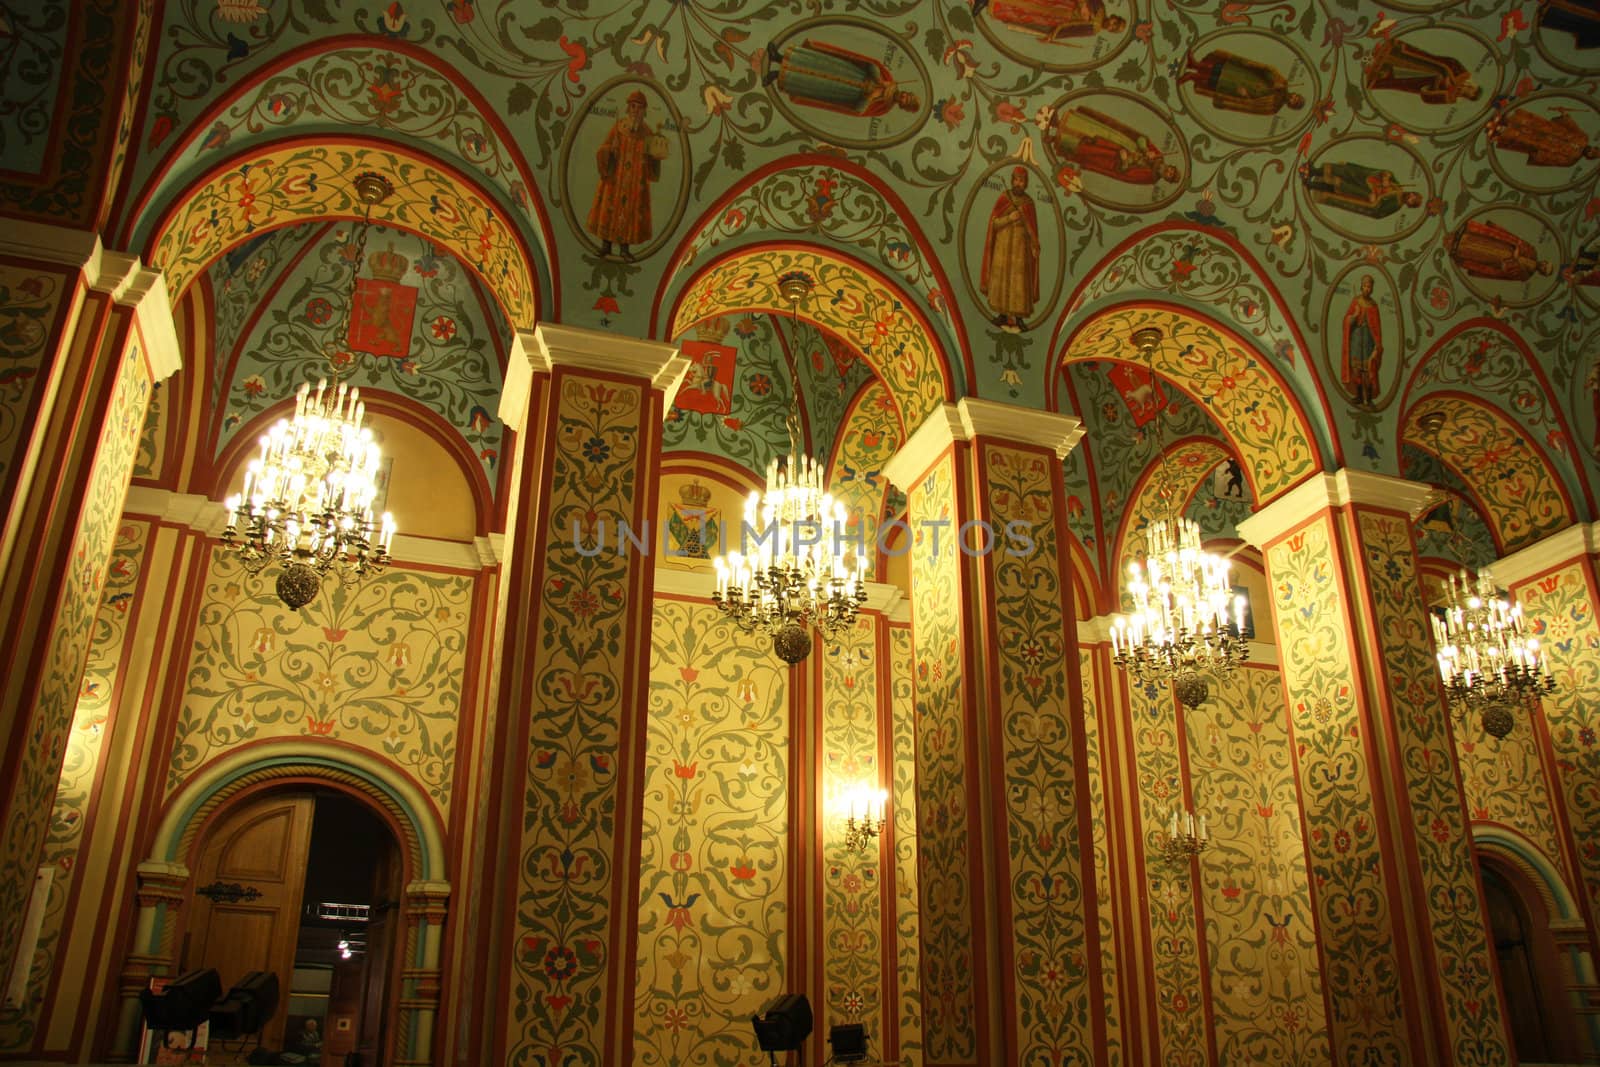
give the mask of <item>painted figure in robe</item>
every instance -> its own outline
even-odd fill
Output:
[[[1028,169],[1019,165],[1012,170],[1009,187],[1001,193],[988,218],[980,278],[980,288],[995,313],[995,323],[1009,332],[1020,332],[1039,298],[1040,239],[1035,205],[1027,193]]]
[[[1177,168],[1164,162],[1164,154],[1148,137],[1119,121],[1091,108],[1068,108],[1057,114],[1055,125],[1055,147],[1063,159],[1075,163],[1081,168],[1131,184],[1154,185],[1161,181],[1176,182],[1180,176]]]
[[[1304,183],[1313,202],[1373,218],[1384,218],[1405,207],[1414,208],[1422,205],[1421,193],[1405,189],[1398,181],[1392,171],[1350,162],[1326,162],[1305,171]]]
[[[601,240],[601,256],[612,255],[612,242],[618,242],[622,258],[630,258],[629,245],[646,240],[653,234],[650,184],[658,180],[661,173],[661,160],[666,156],[666,142],[644,119],[647,103],[643,92],[634,91],[627,97],[625,114],[614,122],[597,152],[598,184],[587,220],[588,231]]]
[[[888,67],[875,59],[827,42],[806,39],[781,52],[772,43],[767,46],[768,69],[763,84],[774,85],[796,104],[859,117],[873,117],[886,114],[895,107],[914,112],[922,106],[916,94],[899,89]]]
[[[1341,380],[1350,391],[1356,405],[1365,406],[1375,403],[1379,390],[1378,376],[1383,352],[1381,321],[1378,306],[1372,295],[1374,287],[1373,279],[1369,276],[1361,279],[1358,292],[1352,299],[1343,319],[1342,336]]]
[[[1539,26],[1544,29],[1562,31],[1572,35],[1574,46],[1579,49],[1590,49],[1600,45],[1600,4],[1593,0],[1541,0],[1537,20]]]
[[[1504,151],[1524,154],[1529,166],[1569,167],[1583,160],[1600,158],[1600,146],[1591,145],[1588,137],[1567,112],[1561,110],[1554,119],[1536,114],[1525,107],[1491,119],[1487,127],[1487,134],[1491,142]]]
[[[1304,96],[1290,90],[1285,76],[1269,64],[1215,49],[1196,62],[1191,52],[1185,56],[1185,69],[1178,79],[1178,84],[1191,84],[1199,95],[1208,97],[1217,109],[1262,115],[1273,115],[1285,108],[1297,110],[1304,106]]]
[[[1119,33],[1126,28],[1126,20],[1118,15],[1107,15],[1104,0],[992,0],[981,0],[972,7],[974,14],[987,8],[993,19],[1012,28],[1026,32],[1052,43],[1091,36],[1101,32]]]
[[[1536,274],[1549,276],[1553,271],[1553,265],[1548,261],[1539,259],[1533,246],[1509,231],[1493,223],[1469,219],[1445,239],[1445,248],[1450,257],[1466,273],[1490,279],[1518,281],[1526,281]]]
[[[1365,82],[1368,89],[1390,89],[1414,94],[1428,104],[1448,104],[1463,100],[1477,100],[1483,92],[1466,68],[1454,58],[1427,52],[1402,40],[1384,39],[1379,43],[1366,67]]]

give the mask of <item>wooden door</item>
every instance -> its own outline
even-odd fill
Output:
[[[314,802],[310,795],[277,795],[255,800],[222,817],[206,836],[195,865],[194,888],[183,944],[182,970],[212,966],[219,972],[224,992],[251,970],[276,973],[281,995],[277,1013],[262,1031],[261,1042],[265,1048],[281,1048],[296,951]]]

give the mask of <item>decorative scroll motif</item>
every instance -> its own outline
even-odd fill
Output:
[[[740,634],[722,613],[708,605],[658,599],[653,609],[648,742],[643,808],[634,1062],[642,1067],[746,1062],[752,1053],[750,1017],[785,988],[790,906],[785,893],[792,846],[788,826],[788,673],[761,640]]]
[[[1554,809],[1553,792],[1541,761],[1534,726],[1520,717],[1512,733],[1498,742],[1484,734],[1475,716],[1458,720],[1453,729],[1456,752],[1471,821],[1493,823],[1513,828],[1530,842],[1569,886],[1574,884],[1565,851],[1559,846],[1551,813]],[[1546,696],[1544,706],[1549,710],[1553,698]]]
[[[1334,1013],[1329,1026],[1338,1062],[1402,1063],[1417,1062],[1407,1043],[1394,943],[1393,916],[1382,869],[1368,747],[1376,739],[1362,739],[1358,684],[1349,654],[1348,606],[1332,565],[1335,543],[1326,517],[1286,537],[1267,550],[1285,692],[1298,753],[1296,768],[1309,836],[1307,848],[1315,894],[1317,925],[1326,968],[1323,978]]]
[[[41,680],[28,734],[30,743],[23,750],[11,789],[8,820],[0,840],[0,869],[11,873],[0,880],[0,946],[14,945],[40,851],[44,845],[70,729],[83,684],[86,660],[95,636],[95,627],[151,387],[145,356],[137,343],[129,343],[118,359],[117,374],[100,437],[89,470],[82,511],[55,611]]]
[[[952,376],[926,327],[894,289],[852,261],[807,248],[767,249],[725,260],[694,279],[679,299],[670,335],[682,336],[697,322],[716,315],[755,309],[781,309],[787,306],[777,290],[778,277],[787,272],[801,270],[817,280],[816,296],[805,307],[805,315],[862,353],[899,402],[903,416],[909,425],[919,425],[950,393]]]
[[[150,534],[149,524],[125,520],[118,529],[72,724],[66,746],[40,865],[55,868],[27,984],[31,990],[42,990],[55,964],[66,922],[66,901],[77,873],[88,808],[103,746],[104,733],[126,654],[129,619],[135,606],[134,594]],[[32,1044],[41,1003],[30,996],[19,1011],[0,1013],[0,1049],[25,1050]]]
[[[870,1035],[882,1035],[884,1006],[882,939],[882,839],[876,840],[862,853],[844,849],[844,817],[829,809],[829,797],[857,787],[878,788],[881,780],[877,740],[878,675],[876,617],[864,615],[836,641],[824,649],[819,710],[822,717],[822,796],[824,816],[822,861],[823,985],[825,1001],[817,1021],[817,1032],[825,1034],[832,1023],[862,1022]]]
[[[1034,544],[1029,553],[998,549],[984,557],[992,575],[996,614],[1002,622],[994,644],[999,676],[997,722],[1002,723],[1010,887],[1015,945],[1016,1016],[1019,1063],[1048,1062],[1094,1045],[1089,1012],[1099,1010],[1090,978],[1089,954],[1096,951],[1084,923],[1083,849],[1077,813],[1088,798],[1079,795],[1075,769],[1083,754],[1074,749],[1065,628],[1074,621],[1064,618],[1053,457],[983,442],[981,447],[983,478],[978,490],[991,524],[999,529],[1012,520],[1028,524]]]
[[[570,376],[557,377],[555,438],[550,444],[552,471],[547,501],[548,527],[536,533],[548,546],[531,673],[535,706],[507,710],[529,720],[524,809],[509,1016],[504,1022],[510,1062],[561,1063],[563,1067],[599,1067],[604,1062],[606,974],[623,963],[620,946],[612,942],[615,881],[621,874],[613,868],[618,753],[632,650],[621,637],[631,613],[645,609],[629,597],[634,570],[650,560],[611,551],[582,555],[574,541],[596,537],[601,520],[614,532],[622,518],[637,522],[645,456],[640,452],[641,428],[650,406],[644,388]]]
[[[1542,699],[1555,760],[1559,791],[1567,809],[1579,878],[1593,914],[1600,911],[1600,792],[1594,785],[1600,778],[1600,746],[1592,710],[1600,699],[1600,661],[1594,654],[1600,647],[1600,624],[1597,620],[1594,572],[1583,560],[1573,561],[1514,589],[1528,617],[1543,623],[1539,638],[1559,684],[1555,693]]]
[[[884,465],[904,442],[904,433],[892,395],[881,382],[875,381],[866,387],[843,427],[834,451],[829,472],[829,486],[835,497],[846,507],[852,529],[857,521],[864,521],[867,544],[872,545],[877,535],[877,521],[882,514],[889,484],[881,472]]]
[[[969,1062],[978,1053],[973,980],[975,966],[969,878],[970,840],[965,764],[966,730],[962,653],[964,622],[959,580],[959,558],[946,537],[935,555],[929,533],[940,522],[949,530],[956,514],[953,458],[942,459],[908,494],[909,521],[915,534],[912,552],[912,593],[916,663],[915,696],[917,722],[916,777],[922,941],[922,977],[924,1056],[931,1062]]]
[[[68,291],[60,274],[0,264],[0,380],[5,383],[0,395],[0,490],[7,490],[16,474],[16,466],[30,429],[25,423],[35,391],[48,375],[46,360],[48,345],[59,334],[58,312]]]
[[[922,1067],[923,1023],[921,987],[921,920],[917,862],[918,842],[916,766],[916,708],[913,675],[915,661],[910,628],[903,626],[889,626],[891,709],[893,724],[893,777],[891,809],[894,831],[895,898],[895,964],[900,1062],[907,1067]]]
[[[459,176],[440,170],[418,158],[365,146],[319,143],[264,150],[216,174],[189,195],[152,241],[152,264],[164,270],[173,296],[181,295],[197,274],[226,250],[263,231],[291,223],[331,217],[362,217],[368,209],[356,200],[349,176],[363,170],[377,170],[393,179],[397,194],[371,209],[373,223],[415,231],[476,268],[514,326],[526,327],[537,321],[536,290],[527,256],[495,206],[472,192]]]
[[[1102,740],[1101,706],[1096,698],[1095,656],[1091,650],[1079,646],[1080,673],[1086,740],[1084,756],[1092,816],[1092,845],[1095,875],[1100,961],[1107,1035],[1107,1067],[1124,1067],[1124,1044],[1121,1032],[1123,1007],[1116,982],[1118,967],[1115,932],[1116,903],[1112,891],[1104,779],[1105,761]]]
[[[233,555],[215,551],[199,609],[185,700],[179,716],[166,784],[169,796],[190,773],[221,752],[246,741],[297,735],[347,742],[369,750],[410,773],[447,814],[451,804],[463,679],[469,672],[467,638],[472,618],[473,576],[393,568],[375,580],[353,588],[333,587],[297,614],[281,605],[268,578],[246,575]]]
[[[1460,395],[1434,397],[1412,410],[1402,436],[1433,448],[1433,437],[1420,429],[1422,417],[1439,410],[1447,419],[1438,439],[1440,449],[1482,502],[1502,554],[1517,550],[1569,526],[1576,519],[1562,491],[1560,479],[1541,450],[1532,447],[1517,425],[1487,405]]]
[[[1199,868],[1218,1063],[1289,1067],[1332,1062],[1294,770],[1280,678],[1276,670],[1247,668],[1220,678],[1211,700],[1196,709],[1184,709],[1190,773],[1196,808],[1209,818],[1211,844]]]
[[[1127,362],[1129,336],[1137,328],[1153,326],[1163,329],[1166,339],[1155,354],[1157,374],[1184,383],[1187,390],[1204,402],[1215,420],[1230,437],[1243,466],[1252,473],[1257,500],[1263,505],[1319,468],[1319,457],[1310,431],[1285,386],[1256,352],[1229,338],[1205,321],[1164,309],[1129,307],[1114,309],[1085,323],[1071,339],[1066,360],[1094,359]]]
[[[1401,517],[1361,509],[1357,520],[1387,683],[1393,714],[1383,716],[1395,731],[1401,765],[1393,773],[1404,782],[1420,876],[1425,886],[1431,939],[1451,1035],[1453,1062],[1463,1067],[1506,1063],[1513,1059],[1501,1007],[1493,948],[1489,942],[1466,811],[1452,759],[1448,712],[1440,696],[1426,606],[1421,598],[1409,523]]]
[[[258,899],[263,895],[258,888],[237,883],[225,883],[219,880],[195,890],[196,894],[207,897],[216,903],[236,903]]]
[[[1154,956],[1151,962],[1156,995],[1156,1018],[1163,1063],[1175,1067],[1204,1067],[1208,1062],[1207,1022],[1204,1001],[1205,945],[1200,942],[1189,868],[1170,866],[1163,857],[1167,821],[1174,808],[1185,801],[1178,743],[1180,710],[1168,685],[1129,679],[1129,712],[1132,721],[1133,753],[1139,792],[1138,881],[1148,892],[1149,934]]]

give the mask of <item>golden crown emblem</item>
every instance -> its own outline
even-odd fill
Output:
[[[399,282],[404,276],[409,265],[408,258],[396,252],[391,244],[387,250],[370,255],[367,260],[371,276],[378,281]]]
[[[691,483],[680,488],[679,495],[684,504],[694,507],[703,508],[711,501],[712,491],[695,480]]]
[[[715,344],[720,344],[728,333],[729,325],[725,317],[719,316],[707,320],[699,324],[696,328],[696,336],[699,341]]]

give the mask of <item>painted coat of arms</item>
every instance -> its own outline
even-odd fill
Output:
[[[410,263],[406,257],[396,252],[391,244],[388,250],[367,257],[371,278],[358,278],[355,284],[348,339],[351,350],[383,357],[406,358],[409,354],[418,293],[416,287],[400,284]]]
[[[711,491],[696,480],[682,487],[679,491],[681,503],[672,504],[668,524],[668,555],[693,560],[705,560],[720,551],[721,525],[719,508],[710,507]]]
[[[681,350],[691,361],[683,383],[675,397],[674,406],[683,410],[723,416],[730,414],[737,349],[722,343],[728,328],[725,319],[717,318],[701,324],[696,330],[697,340],[683,341]]]

